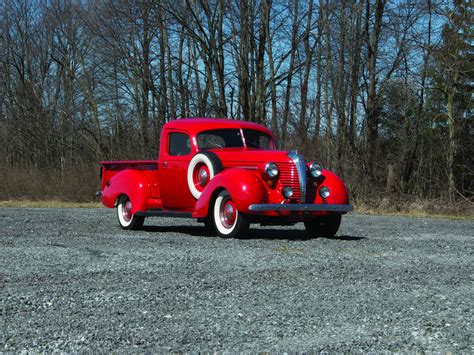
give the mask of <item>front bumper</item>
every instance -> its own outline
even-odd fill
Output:
[[[349,204],[339,205],[341,204],[254,204],[249,206],[249,211],[256,212],[279,211],[285,211],[308,212],[328,212],[345,213],[349,212],[353,210],[353,206]]]

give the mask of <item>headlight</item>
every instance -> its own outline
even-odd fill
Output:
[[[320,196],[324,199],[325,199],[330,196],[330,191],[328,187],[324,186],[322,186],[321,188],[320,186],[319,192]]]
[[[316,178],[320,176],[322,173],[322,166],[318,163],[314,163],[314,162],[309,166],[309,170],[312,176]]]
[[[275,163],[271,162],[265,165],[265,173],[271,178],[278,176],[279,172],[278,166]]]
[[[293,195],[293,191],[291,187],[287,186],[283,187],[282,191],[283,195],[285,198],[289,198]]]

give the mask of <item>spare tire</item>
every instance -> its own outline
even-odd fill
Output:
[[[199,199],[205,187],[207,186],[211,179],[223,169],[222,163],[217,155],[212,152],[199,152],[190,161],[187,172],[187,180],[189,189],[194,198]]]

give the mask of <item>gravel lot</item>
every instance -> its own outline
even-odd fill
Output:
[[[204,228],[193,220],[160,218],[148,219],[144,231],[120,231],[113,209],[0,209],[0,350],[50,351],[56,349],[64,351],[96,350],[101,351],[272,351],[421,350],[473,352],[473,256],[474,222],[411,218],[366,216],[354,214],[345,217],[337,238],[306,240],[303,225],[251,229],[249,239],[239,240],[206,236]]]

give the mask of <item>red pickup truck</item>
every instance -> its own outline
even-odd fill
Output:
[[[140,229],[146,217],[158,216],[195,218],[222,237],[236,237],[243,236],[251,223],[285,225],[302,222],[311,236],[334,236],[339,228],[342,215],[352,210],[346,188],[340,177],[325,169],[317,162],[308,162],[295,151],[277,151],[273,135],[266,127],[250,122],[227,119],[192,118],[175,120],[165,124],[161,132],[160,147],[158,160],[128,161],[100,161],[101,189],[100,193],[104,206],[111,208],[117,207],[118,221],[123,229]]]

